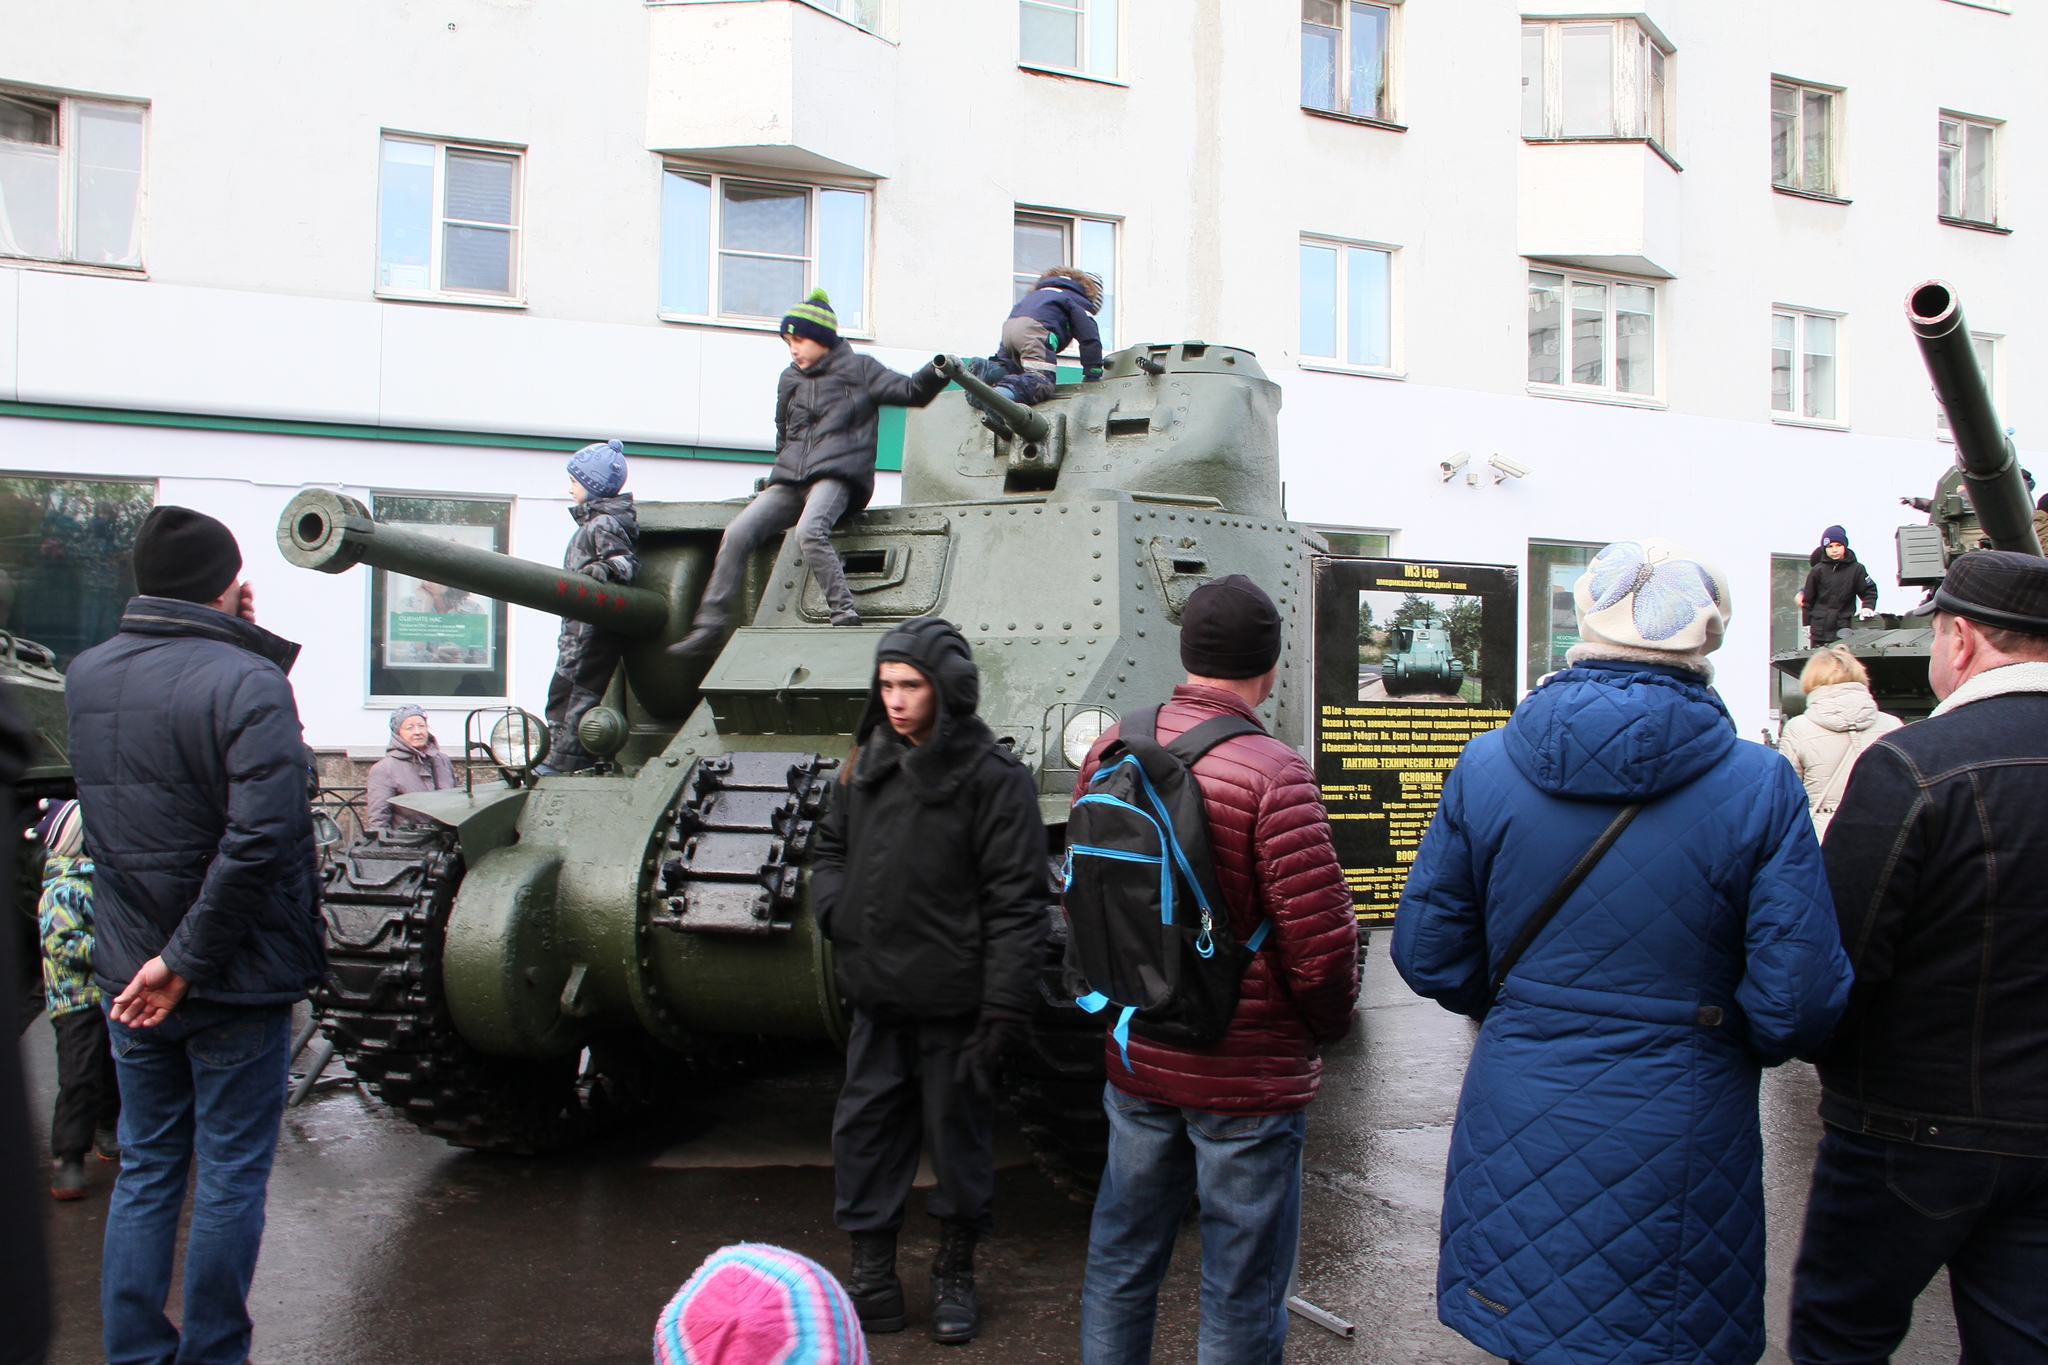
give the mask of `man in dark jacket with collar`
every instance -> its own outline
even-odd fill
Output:
[[[795,527],[803,561],[818,585],[834,626],[857,626],[861,619],[830,537],[834,525],[865,507],[873,494],[881,406],[925,407],[947,384],[930,364],[907,376],[852,348],[836,331],[836,318],[824,289],[816,289],[782,319],[781,330],[792,360],[779,379],[775,418],[776,459],[765,486],[726,528],[689,634],[669,648],[674,655],[710,655],[724,638],[752,554],[773,538]]]
[[[308,757],[287,672],[299,648],[258,627],[234,537],[219,521],[189,509],[159,506],[146,520],[133,547],[137,587],[114,638],[79,655],[66,678],[70,752],[96,875],[95,976],[106,997],[122,1102],[122,1166],[108,1212],[101,1276],[105,1355],[124,1365],[233,1365],[249,1357],[251,1326],[245,1303],[261,1240],[267,1186],[285,1094],[290,1010],[326,972],[308,788]],[[182,1329],[165,1316],[179,1216],[196,1154],[197,1188],[185,1260]]]
[[[1947,1265],[1964,1360],[1991,1363],[2048,1360],[2048,938],[2048,601],[2048,559],[1987,550],[1961,556],[1921,613],[1934,616],[1930,682],[1942,701],[1929,718],[1885,735],[1862,754],[1826,836],[1824,851],[1842,933],[1856,973],[1848,1010],[1818,1058],[1824,1129],[1795,1276],[1789,1354],[1802,1365],[1887,1361],[1907,1332],[1919,1291]]]
[[[854,1240],[849,1288],[866,1331],[898,1331],[905,1321],[904,1291],[894,1269],[896,1239],[922,1148],[930,1153],[937,1183],[926,1207],[942,1228],[933,1268],[931,1336],[945,1343],[971,1340],[980,1327],[971,1257],[978,1234],[989,1230],[993,1188],[993,1084],[1002,1055],[1023,1037],[1039,994],[1035,979],[1051,914],[1047,840],[1031,777],[976,714],[980,678],[964,638],[942,618],[918,618],[884,636],[849,775],[820,828],[810,892],[817,919],[836,951],[838,989],[853,1008],[846,1079],[835,1117],[836,1221]]]

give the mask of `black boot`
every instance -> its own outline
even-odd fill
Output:
[[[942,1220],[940,1237],[932,1268],[930,1337],[944,1344],[964,1344],[979,1334],[980,1318],[975,1286],[973,1255],[978,1233],[971,1224]]]
[[[907,1317],[902,1283],[895,1270],[897,1236],[894,1231],[852,1233],[852,1270],[846,1285],[864,1332],[887,1333],[902,1330]]]

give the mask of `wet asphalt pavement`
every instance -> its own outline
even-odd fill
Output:
[[[270,1192],[269,1226],[252,1296],[257,1365],[641,1365],[659,1308],[707,1253],[733,1240],[766,1240],[801,1250],[843,1273],[846,1244],[831,1225],[831,1172],[821,1166],[757,1163],[817,1160],[837,1078],[828,1064],[703,1095],[698,1114],[664,1121],[571,1154],[531,1160],[461,1152],[420,1134],[342,1084],[288,1111]],[[1386,934],[1374,935],[1358,1024],[1350,1040],[1331,1050],[1323,1095],[1310,1113],[1300,1292],[1358,1326],[1347,1341],[1295,1319],[1287,1353],[1290,1362],[1481,1364],[1494,1360],[1436,1322],[1433,1296],[1436,1230],[1443,1166],[1472,1025],[1408,994],[1385,957]],[[910,1331],[869,1340],[875,1362],[1073,1360],[1087,1214],[1022,1163],[998,1172],[997,1229],[980,1256],[985,1334],[969,1347],[945,1348],[922,1337],[922,1268],[936,1230],[914,1197],[904,1245],[914,1313]],[[1812,1071],[1796,1063],[1767,1075],[1764,1096],[1770,1240],[1772,1362],[1781,1362],[1787,1286],[1818,1124]],[[92,1161],[90,1198],[50,1208],[59,1328],[51,1365],[89,1365],[100,1356],[97,1269],[112,1165]],[[1163,1297],[1156,1360],[1193,1361],[1198,1270],[1190,1226]],[[1958,1357],[1944,1281],[1928,1290],[1898,1365],[1935,1365]],[[36,1113],[46,1118],[54,1086],[52,1032],[40,1019],[24,1038]]]

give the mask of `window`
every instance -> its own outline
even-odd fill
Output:
[[[374,697],[452,696],[495,699],[507,697],[506,658],[507,607],[503,602],[473,596],[465,591],[393,571],[375,570],[371,576],[370,691]],[[478,549],[505,552],[509,546],[510,501],[378,493],[371,498],[374,520]]]
[[[1329,543],[1331,556],[1382,559],[1388,558],[1392,555],[1394,531],[1366,529],[1354,527],[1313,524],[1306,528],[1321,535]]]
[[[1837,91],[1776,80],[1771,85],[1772,117],[1772,177],[1776,188],[1830,196],[1835,194],[1835,117]]]
[[[142,265],[141,247],[144,110],[139,106],[6,94],[0,96],[0,255],[132,268]]]
[[[0,629],[53,650],[57,667],[64,670],[78,653],[114,636],[127,600],[135,594],[131,550],[137,532],[154,505],[154,483],[0,475]]]
[[[1300,356],[1360,368],[1392,370],[1391,249],[1307,238],[1300,244]]]
[[[1673,49],[1635,19],[1531,22],[1523,26],[1523,137],[1530,139],[1622,138],[1645,139],[1667,146],[1668,103],[1667,59]]]
[[[1076,71],[1114,79],[1119,69],[1118,0],[1020,0],[1020,64]]]
[[[1358,3],[1348,0],[1302,0],[1301,103],[1307,108],[1384,121],[1392,119],[1388,82],[1392,12],[1389,5]]]
[[[1655,356],[1655,287],[1630,281],[1533,270],[1529,276],[1529,381],[1534,384],[1647,396],[1656,393]]]
[[[1972,345],[1986,389],[1995,410],[2003,407],[2002,376],[1998,362],[1998,338],[1992,335],[1972,332]],[[1953,437],[1946,412],[1936,405],[1936,433],[1938,439],[1953,442]]]
[[[1117,269],[1117,225],[1114,220],[1044,213],[1036,211],[1019,211],[1015,217],[1013,245],[1013,302],[1023,298],[1047,269],[1065,265],[1096,275],[1103,285],[1102,303],[1095,318],[1105,354],[1115,349],[1114,330]]]
[[[1793,418],[1827,422],[1838,421],[1837,384],[1839,316],[1783,310],[1772,313],[1772,410]]]
[[[515,299],[520,295],[519,215],[521,155],[513,151],[439,143],[387,135],[382,139],[377,293],[406,295]]]
[[[1993,224],[1996,220],[1993,151],[1996,124],[1945,113],[1938,122],[1938,212],[1942,218],[1977,224]]]
[[[1773,554],[1770,558],[1770,647],[1773,655],[1800,650],[1807,644],[1796,599],[1811,565],[1808,554]],[[1806,697],[1796,675],[1773,667],[1770,671],[1773,709],[1786,718],[1803,713]]]
[[[870,327],[866,308],[868,193],[859,190],[773,182],[671,168],[663,174],[661,292],[659,311],[663,316],[773,324],[815,287],[826,288],[843,333],[861,333]]]
[[[1529,545],[1528,641],[1527,684],[1533,687],[1538,678],[1567,666],[1566,654],[1579,640],[1574,594],[1576,584],[1604,543],[1530,540]]]
[[[809,0],[812,4],[872,32],[879,32],[883,21],[883,0]]]

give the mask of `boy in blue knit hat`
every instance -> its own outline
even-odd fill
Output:
[[[572,501],[569,511],[578,526],[565,553],[564,568],[608,583],[631,584],[640,566],[635,551],[639,527],[632,494],[622,491],[628,473],[621,440],[615,439],[586,446],[573,454],[568,463]],[[545,706],[551,734],[548,761],[534,769],[541,776],[572,772],[595,763],[576,735],[582,716],[602,699],[620,662],[628,637],[592,624],[564,619],[560,631],[557,663]]]
[[[924,407],[948,381],[929,365],[907,376],[854,349],[839,336],[827,291],[815,289],[783,317],[780,330],[792,358],[779,380],[776,413],[776,459],[765,486],[726,529],[690,632],[669,651],[684,656],[710,655],[722,641],[751,556],[762,544],[794,527],[802,558],[820,588],[834,626],[857,626],[861,619],[829,536],[835,524],[865,507],[873,493],[880,406]]]

